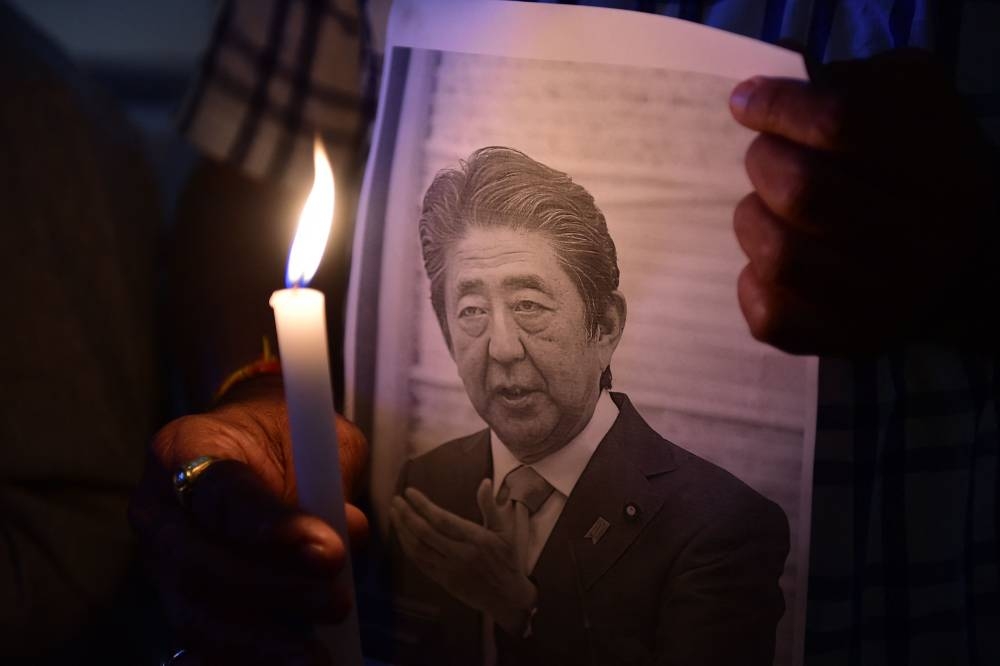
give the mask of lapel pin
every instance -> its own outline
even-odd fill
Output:
[[[627,502],[623,510],[625,520],[629,522],[634,522],[638,520],[640,513],[640,509],[638,505],[632,502]]]
[[[607,520],[599,516],[584,536],[585,539],[590,539],[595,546],[600,541],[611,525]]]

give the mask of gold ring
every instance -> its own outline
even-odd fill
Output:
[[[180,503],[184,508],[188,507],[190,493],[197,479],[213,464],[220,460],[211,456],[199,456],[180,467],[174,474],[172,478],[175,493]]]

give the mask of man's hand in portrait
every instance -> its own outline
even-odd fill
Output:
[[[477,501],[484,518],[485,525],[479,525],[442,509],[415,488],[410,488],[394,499],[390,508],[390,517],[402,549],[428,576],[468,606],[487,613],[509,634],[520,636],[537,598],[537,589],[524,573],[518,559],[513,502],[499,504],[494,500],[492,480],[484,479],[477,492]]]
[[[835,354],[878,350],[890,342],[910,340],[964,341],[987,338],[996,323],[984,321],[984,303],[992,286],[990,260],[996,250],[996,174],[986,139],[939,66],[921,51],[899,51],[868,59],[835,63],[819,68],[812,82],[755,77],[736,86],[729,101],[732,112],[738,122],[759,133],[746,154],[746,169],[754,190],[738,204],[734,216],[735,233],[749,260],[738,281],[739,302],[751,330],[756,338],[791,352]]]

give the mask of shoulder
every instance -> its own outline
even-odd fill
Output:
[[[409,483],[416,485],[455,473],[457,465],[464,469],[467,465],[479,464],[488,459],[489,443],[489,430],[484,430],[448,441],[426,452],[413,457],[406,461],[400,476]]]
[[[735,529],[741,533],[764,532],[775,534],[788,533],[788,522],[784,512],[778,505],[723,468],[671,443],[676,448],[677,471],[679,484],[683,489],[687,505],[692,515],[702,515],[706,528]]]
[[[481,518],[475,498],[477,489],[483,478],[487,478],[490,468],[489,432],[485,430],[478,433],[450,441],[432,450],[410,459],[403,467],[397,483],[397,492],[406,487],[412,487],[420,490],[432,501],[446,510],[468,519],[478,522]]]
[[[778,505],[720,466],[697,455],[661,436],[645,422],[623,393],[615,398],[619,405],[624,435],[623,449],[633,462],[643,468],[653,492],[667,499],[668,513],[686,517],[689,522],[709,528],[716,526],[731,530],[737,527],[739,532],[761,530],[772,533],[788,532],[788,523],[784,513]]]
[[[696,566],[731,558],[735,561],[756,560],[753,567],[762,567],[778,572],[782,567],[790,549],[790,528],[787,516],[780,506],[726,470],[664,439],[664,443],[672,448],[676,468],[671,472],[649,479],[651,486],[664,502],[654,521],[656,529],[669,534],[683,545],[679,561],[685,566]]]

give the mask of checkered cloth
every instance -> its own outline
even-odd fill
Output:
[[[811,665],[901,664],[1000,664],[1000,589],[997,584],[1000,513],[998,438],[998,355],[913,345],[872,359],[822,359],[813,505],[806,660]],[[334,145],[349,149],[363,132],[378,65],[361,7],[347,1],[249,0],[225,3],[200,78],[180,121],[185,133],[209,154],[235,162],[256,174],[295,174],[307,163],[311,135],[318,130]],[[609,0],[579,3],[655,12],[704,23],[766,41],[798,43],[818,62],[866,56],[895,47],[916,46],[935,49],[990,136],[1000,145],[1000,91],[992,72],[1000,63],[995,40],[1000,31],[1000,5],[994,1],[920,0],[736,0],[652,2]]]
[[[239,166],[252,175],[300,182],[312,178],[312,138],[318,133],[325,140],[335,172],[343,172],[360,152],[374,107],[376,72],[381,63],[374,57],[364,7],[354,0],[294,0],[283,2],[268,0],[222,1],[212,39],[203,59],[199,76],[178,117],[179,130],[207,155]]]

